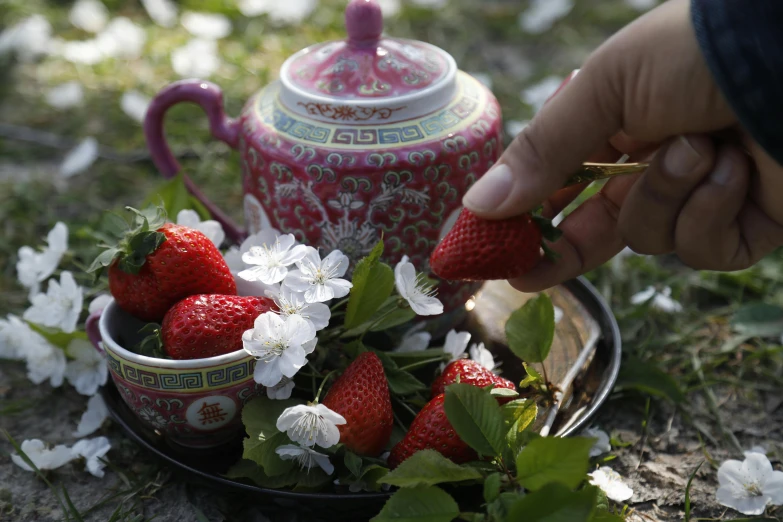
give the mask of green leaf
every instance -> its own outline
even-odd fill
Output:
[[[364,482],[367,489],[374,491],[380,490],[381,485],[380,480],[389,473],[389,469],[383,466],[375,464],[373,464],[366,467],[362,472],[360,480]]]
[[[483,489],[483,493],[484,499],[488,504],[496,500],[500,494],[501,480],[502,475],[499,473],[493,473],[487,477],[484,483]]]
[[[511,398],[516,397],[520,394],[515,390],[504,388],[491,388],[490,393],[493,397],[500,398]]]
[[[543,378],[540,373],[535,370],[536,369],[526,363],[522,363],[526,373],[526,377],[520,382],[519,387],[524,388],[538,384],[546,384]]]
[[[520,308],[512,313],[505,325],[505,329],[509,347],[513,353],[526,362],[543,362],[548,356],[554,337],[555,326],[554,317],[554,308],[550,298],[547,294],[542,293],[528,301]]]
[[[518,500],[511,508],[508,515],[508,521],[543,522],[589,522],[596,500],[596,488],[590,487],[575,492],[559,484],[550,484],[545,487]]]
[[[242,479],[248,479],[254,483],[262,487],[275,488],[280,488],[296,484],[299,477],[300,470],[294,469],[285,474],[272,477],[265,475],[262,469],[255,463],[251,461],[242,459],[233,465],[226,473],[226,477],[233,480]]]
[[[388,381],[389,387],[391,392],[397,395],[406,395],[414,393],[418,391],[426,390],[427,386],[410,373],[410,372],[398,369],[385,369],[385,373]]]
[[[568,438],[543,437],[531,440],[518,456],[516,461],[518,478],[519,483],[530,491],[537,491],[552,483],[560,483],[570,488],[575,488],[584,481],[589,467],[589,451],[594,443],[593,439],[578,437]]]
[[[527,429],[532,426],[537,417],[538,409],[534,400],[519,399],[509,402],[501,407],[502,414],[507,427],[506,439],[513,454],[516,455],[529,440],[527,436]]]
[[[113,237],[122,238],[126,232],[130,231],[130,226],[126,219],[114,212],[107,212],[103,214],[100,226]]]
[[[589,522],[624,522],[625,518],[620,515],[616,514],[603,510],[596,510],[593,514],[589,520]]]
[[[629,357],[623,363],[618,381],[618,386],[636,389],[642,392],[671,400],[675,404],[682,403],[685,399],[685,395],[676,380],[658,368],[651,362],[644,362],[635,357]]]
[[[96,257],[87,270],[87,272],[94,272],[99,270],[110,265],[113,261],[118,254],[119,256],[120,250],[117,248],[110,248],[105,250],[100,254]]]
[[[291,460],[284,460],[279,457],[275,450],[280,446],[291,443],[288,437],[285,433],[278,432],[263,442],[252,451],[243,453],[243,458],[255,461],[262,468],[265,475],[269,477],[273,477],[287,473],[294,468],[294,462]],[[251,439],[245,439],[246,441]]]
[[[425,449],[415,453],[386,475],[380,482],[406,488],[421,486],[431,486],[442,483],[472,480],[480,480],[483,476],[475,469],[458,465],[446,458],[436,451],[431,449]]]
[[[371,318],[390,295],[394,287],[394,275],[392,269],[387,265],[378,261],[383,252],[383,241],[379,241],[368,256],[359,261],[354,270],[352,280],[353,286],[350,293],[344,324],[347,329],[355,328]]]
[[[515,492],[502,492],[495,501],[487,505],[487,511],[491,521],[506,521],[513,522],[507,518],[508,513],[513,506],[519,499],[524,497],[524,494]]]
[[[480,454],[495,456],[501,455],[505,446],[505,428],[500,408],[496,400],[492,396],[488,390],[465,384],[457,384],[446,386],[444,408],[448,419],[460,438]]]
[[[294,399],[280,400],[271,400],[264,396],[252,399],[242,408],[242,420],[245,426],[246,432],[250,439],[262,441],[270,438],[280,431],[276,428],[276,422],[281,413],[287,408],[303,403],[303,401]]]
[[[184,178],[182,173],[171,179],[164,182],[145,199],[141,207],[157,206],[162,205],[168,215],[176,219],[176,215],[182,210],[189,209],[192,207],[191,200],[192,199],[184,183]]]
[[[319,467],[314,467],[310,469],[296,470],[298,473],[298,481],[293,491],[317,491],[327,484],[333,481],[330,475],[328,475]]]
[[[459,507],[451,496],[436,486],[400,489],[388,500],[379,514],[370,521],[372,522],[450,522],[459,515]]]
[[[684,522],[691,522],[691,498],[690,494],[691,492],[692,482],[701,467],[705,463],[702,460],[694,470],[689,477],[686,487],[685,494],[684,505],[685,511]]]
[[[761,302],[758,302],[745,305],[738,309],[732,320],[732,324],[735,330],[741,334],[762,337],[779,336],[783,331],[783,308],[778,306]]]
[[[416,316],[412,309],[408,308],[402,308],[396,307],[396,309],[392,311],[385,316],[376,324],[370,328],[370,331],[375,332],[380,332],[412,321]]]
[[[359,456],[350,451],[346,451],[344,457],[344,463],[347,469],[357,478],[361,476],[362,460]]]

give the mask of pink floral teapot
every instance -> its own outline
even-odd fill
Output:
[[[460,70],[447,52],[421,41],[382,37],[382,13],[375,0],[352,0],[344,12],[348,39],[313,45],[291,56],[282,66],[279,79],[250,97],[238,119],[229,118],[224,113],[221,89],[208,81],[183,80],[165,87],[153,100],[143,125],[154,163],[167,178],[175,175],[180,168],[164,139],[163,120],[167,108],[182,101],[196,102],[207,112],[212,134],[241,153],[246,231],[239,228],[187,178],[188,189],[206,205],[234,242],[269,225],[294,236],[304,243],[327,250],[339,249],[354,262],[366,254],[382,236],[385,243],[384,261],[393,265],[406,254],[418,269],[427,272],[429,254],[457,218],[464,192],[497,160],[502,151],[501,116],[497,99],[478,81]],[[472,284],[441,283],[438,290],[447,311],[460,309],[477,287]]]

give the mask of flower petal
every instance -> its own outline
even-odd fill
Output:
[[[443,305],[440,300],[434,297],[421,294],[412,296],[409,300],[409,303],[414,312],[418,315],[426,316],[442,314],[444,309]]]
[[[255,366],[254,377],[255,382],[263,385],[269,387],[277,385],[282,380],[283,376],[280,370],[279,363],[279,357],[276,357],[268,362],[262,361],[258,361]]]
[[[298,315],[293,315],[286,318],[285,323],[285,336],[289,343],[289,346],[299,346],[308,341],[312,340],[315,336],[315,329],[313,325],[302,317]]]
[[[296,422],[303,416],[310,413],[311,407],[304,405],[296,405],[285,409],[285,410],[281,413],[276,422],[276,426],[279,431],[284,432],[293,427]]]
[[[779,471],[773,471],[767,478],[762,485],[762,490],[764,494],[770,497],[770,503],[773,505],[783,505],[783,472]]]
[[[335,278],[329,280],[324,284],[331,289],[333,293],[333,298],[340,298],[346,296],[350,291],[352,287],[352,283],[344,279]]]
[[[305,292],[309,290],[311,286],[310,279],[305,276],[301,270],[293,270],[288,272],[283,282],[283,286],[287,287],[296,292]]]
[[[96,394],[90,398],[87,404],[87,409],[82,415],[76,430],[71,434],[75,437],[81,438],[91,434],[100,428],[109,415],[107,407],[101,395]]]

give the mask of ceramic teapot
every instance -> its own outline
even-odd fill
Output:
[[[427,273],[429,254],[457,218],[464,192],[497,160],[502,151],[502,124],[498,101],[478,80],[459,70],[453,58],[441,49],[423,42],[382,36],[382,12],[375,0],[351,0],[344,13],[348,39],[312,45],[285,60],[278,79],[252,96],[236,120],[224,114],[221,89],[208,81],[183,80],[167,86],[152,100],[143,125],[154,163],[166,178],[176,175],[180,168],[165,141],[162,124],[166,110],[177,102],[195,102],[207,112],[212,134],[241,153],[246,230],[239,228],[187,178],[188,187],[222,223],[230,240],[239,241],[246,235],[271,226],[323,251],[340,250],[354,262],[364,256],[382,236],[385,244],[384,261],[393,266],[406,254],[417,269]],[[448,312],[464,306],[477,285],[441,282],[437,291]]]

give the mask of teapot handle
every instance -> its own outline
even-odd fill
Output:
[[[165,178],[173,178],[180,170],[180,166],[168,146],[163,130],[165,113],[172,106],[181,102],[192,102],[200,106],[207,114],[212,135],[235,149],[237,148],[240,128],[239,120],[230,118],[224,112],[222,90],[212,82],[195,79],[187,79],[175,82],[162,89],[152,100],[146,114],[144,122],[144,131],[153,162]],[[183,174],[183,180],[189,192],[205,206],[210,213],[223,227],[228,238],[235,243],[241,243],[247,233],[214,204],[195,184],[188,176]]]
[[[99,322],[104,309],[100,309],[90,314],[90,315],[86,321],[85,330],[89,340],[100,354],[103,355],[104,351],[101,345],[102,338],[99,327]]]

